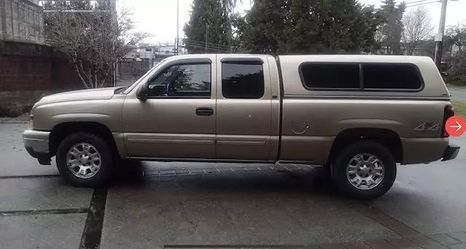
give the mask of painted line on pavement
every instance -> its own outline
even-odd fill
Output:
[[[18,210],[4,211],[0,211],[0,217],[11,216],[18,216],[35,215],[39,215],[60,214],[69,214],[82,213],[86,213],[88,212],[88,208],[70,208],[68,209],[52,209],[32,210]]]
[[[48,175],[24,175],[16,176],[18,175],[4,176],[0,176],[0,180],[5,179],[15,179],[32,178],[52,178],[61,176],[57,174],[55,175],[50,174]]]
[[[164,245],[163,248],[183,249],[202,248],[206,249],[209,248],[307,248],[311,249],[312,247],[301,245]]]

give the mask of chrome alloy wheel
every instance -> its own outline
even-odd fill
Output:
[[[101,166],[102,161],[101,156],[97,149],[93,145],[86,143],[79,143],[71,147],[66,156],[66,163],[68,168],[74,176],[83,179],[87,179],[95,176],[98,172]]]
[[[348,181],[356,188],[362,190],[370,190],[378,186],[382,181],[385,175],[384,165],[380,159],[376,156],[372,154],[366,153],[356,154],[353,158],[352,157],[349,161],[346,168],[346,173]]]

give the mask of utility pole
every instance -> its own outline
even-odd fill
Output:
[[[206,23],[206,27],[205,38],[205,51],[207,54],[208,48],[208,33],[209,27],[208,23]]]
[[[435,63],[440,70],[440,68],[442,59],[443,41],[445,26],[446,15],[447,5],[448,0],[441,0],[442,2],[440,19],[438,33],[435,37],[435,52],[434,59]]]
[[[177,0],[177,27],[176,31],[177,29],[176,44],[176,53],[178,56],[179,52],[179,0]]]

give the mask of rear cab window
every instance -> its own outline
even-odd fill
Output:
[[[418,91],[422,90],[424,84],[419,70],[416,65],[409,63],[317,63],[314,62],[310,63],[303,63],[299,68],[303,86],[309,90],[349,90],[372,91]]]
[[[225,98],[240,99],[258,99],[264,97],[264,75],[262,62],[252,61],[226,61],[222,63],[222,94]]]

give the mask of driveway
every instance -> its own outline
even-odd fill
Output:
[[[462,150],[458,159],[444,163],[437,162],[427,165],[399,166],[398,178],[390,192],[377,200],[365,202],[345,199],[339,196],[316,167],[296,165],[178,163],[152,163],[132,164],[119,172],[117,181],[111,186],[103,189],[76,188],[67,185],[58,177],[55,166],[41,166],[24,151],[20,133],[26,127],[25,123],[4,121],[0,126],[0,156],[2,160],[0,170],[0,248],[103,248],[107,249],[130,248],[436,248],[466,248],[466,154]],[[454,139],[454,142],[466,148],[466,138]]]
[[[452,95],[452,99],[456,101],[459,101],[466,102],[466,87],[448,86],[449,90]]]

